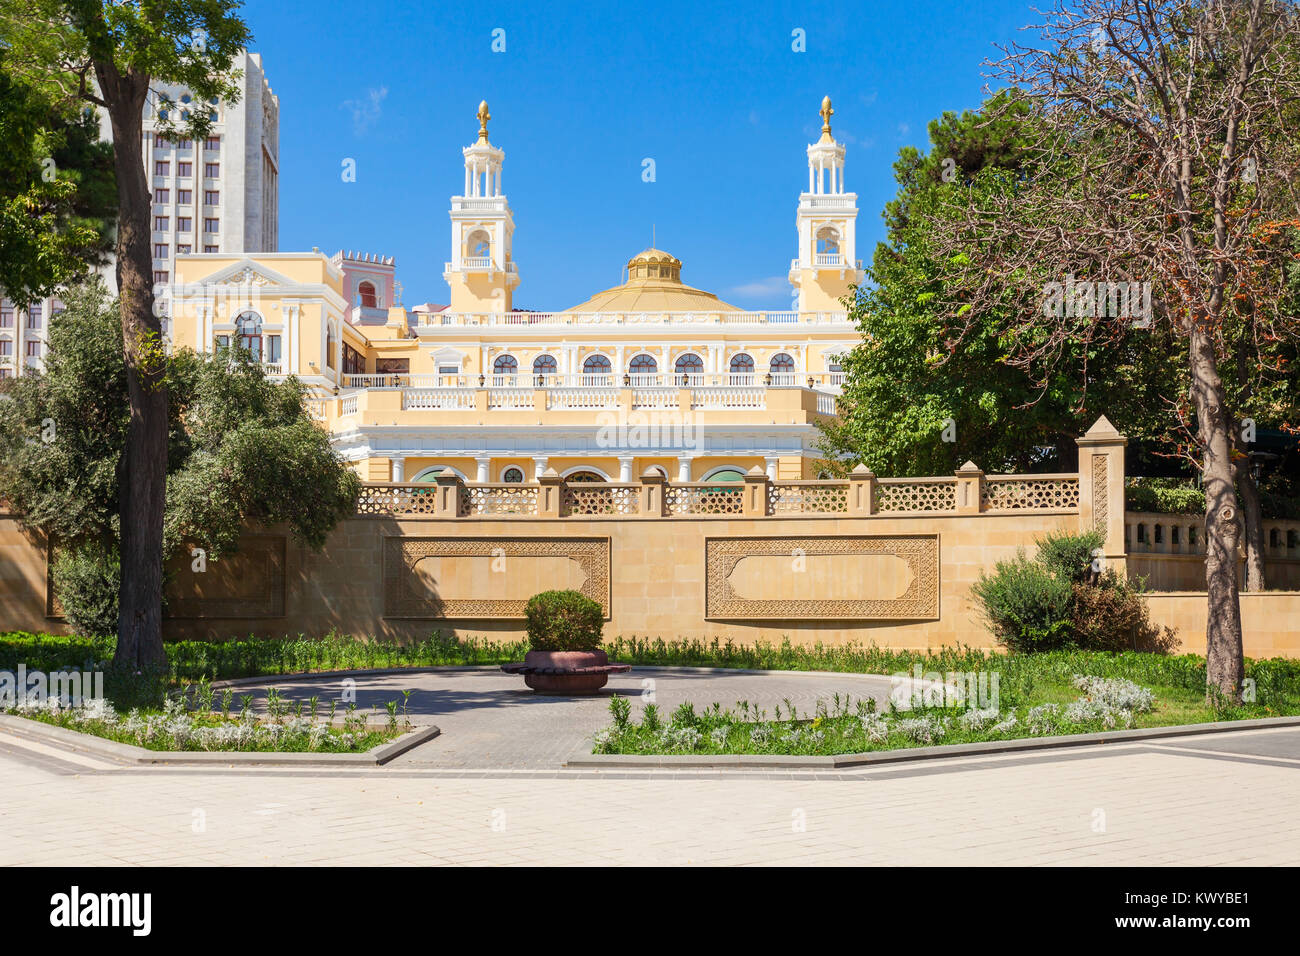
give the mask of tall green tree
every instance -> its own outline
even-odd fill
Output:
[[[214,96],[233,101],[240,93],[232,71],[234,59],[251,38],[234,0],[0,0],[0,41],[7,49],[11,74],[74,110],[90,105],[106,112],[111,125],[118,198],[116,269],[123,350],[130,411],[118,483],[122,578],[116,664],[128,666],[153,665],[165,659],[161,628],[168,438],[167,360],[154,303],[151,238],[151,194],[141,155],[143,113],[149,96],[162,83],[184,85],[200,103]],[[212,123],[206,111],[193,110],[182,132],[190,138],[204,139]]]
[[[327,435],[304,409],[305,387],[295,379],[274,383],[247,354],[201,355],[185,349],[172,356],[166,371],[169,404],[164,559],[198,546],[211,561],[238,550],[240,532],[249,524],[284,525],[305,544],[318,550],[336,523],[354,512],[360,480],[333,450]],[[102,288],[91,287],[70,294],[67,311],[51,318],[47,370],[18,378],[0,407],[0,492],[29,525],[48,536],[65,558],[88,557],[82,564],[115,574],[122,539],[118,503],[131,414],[127,366],[120,344],[120,318]],[[63,558],[55,570],[56,589],[63,587]]]
[[[111,145],[100,143],[94,116],[65,113],[40,89],[16,79],[7,69],[8,52],[0,47],[0,140],[6,147],[0,154],[0,288],[21,307],[48,294],[105,261],[111,247],[116,201]]]
[[[957,200],[987,207],[1001,191],[1023,189],[1043,170],[1028,133],[1033,117],[1028,105],[1006,90],[992,97],[981,111],[948,112],[929,124],[930,152],[904,147],[894,167],[899,192],[883,211],[889,234],[877,247],[864,285],[848,304],[862,338],[843,363],[846,374],[839,419],[823,424],[822,450],[842,470],[861,460],[882,475],[910,476],[948,473],[968,459],[991,472],[1065,469],[1073,466],[1076,439],[1102,413],[1133,437],[1167,434],[1176,360],[1167,347],[1152,349],[1149,335],[1123,334],[1103,347],[1078,341],[1062,343],[1071,358],[1043,381],[1012,362],[1002,315],[985,314],[955,343],[950,342],[951,323],[942,294],[951,259],[935,248],[934,219],[947,216]]]
[[[1070,361],[1076,343],[1106,347],[1141,318],[1173,337],[1180,356],[1178,426],[1187,460],[1200,470],[1206,498],[1207,696],[1240,700],[1244,670],[1237,562],[1240,528],[1233,407],[1224,372],[1235,360],[1235,309],[1244,302],[1260,335],[1278,341],[1300,339],[1300,317],[1279,308],[1285,292],[1286,230],[1300,224],[1296,185],[1300,144],[1285,128],[1300,96],[1300,73],[1294,69],[1300,14],[1288,0],[1166,0],[1057,0],[1023,42],[1010,45],[989,67],[996,80],[1016,87],[1033,108],[1033,147],[1047,169],[1024,190],[1004,190],[990,203],[963,198],[945,215],[933,217],[937,259],[946,264],[944,307],[955,343],[993,317],[1000,321],[1014,361],[1045,382]],[[1063,280],[1072,275],[1092,283],[1139,282],[1151,289],[1151,308],[1100,309],[1094,296],[1065,303],[1041,283],[1045,263]]]

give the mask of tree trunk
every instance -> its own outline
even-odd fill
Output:
[[[165,660],[161,629],[163,555],[162,550],[168,447],[168,397],[165,384],[166,361],[159,318],[154,314],[151,236],[151,194],[142,157],[142,115],[149,79],[134,73],[120,74],[112,64],[96,63],[96,73],[112,124],[119,204],[116,270],[130,406],[130,417],[120,476],[121,579],[118,639],[114,665],[136,669],[157,665]]]
[[[1230,458],[1229,415],[1210,337],[1204,330],[1195,327],[1189,336],[1189,356],[1193,398],[1204,455],[1203,462],[1203,481],[1206,498],[1206,577],[1208,612],[1207,617],[1207,700],[1212,702],[1216,697],[1239,703],[1244,674],[1243,643],[1237,573],[1239,527],[1235,487],[1235,470]]]
[[[1246,591],[1261,591],[1265,589],[1264,550],[1264,535],[1260,496],[1258,486],[1250,471],[1249,460],[1242,460],[1238,466],[1237,486],[1240,497],[1243,522],[1246,559],[1244,587]]]

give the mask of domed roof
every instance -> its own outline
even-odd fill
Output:
[[[628,279],[621,285],[602,291],[583,303],[565,311],[572,312],[656,313],[665,312],[737,312],[743,310],[720,300],[711,293],[688,286],[680,282],[681,261],[663,250],[649,248],[631,258],[627,263]]]

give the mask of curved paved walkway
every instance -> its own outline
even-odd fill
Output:
[[[355,677],[357,709],[373,708],[382,715],[389,700],[402,701],[402,690],[412,691],[407,707],[412,724],[435,723],[442,735],[388,764],[473,769],[558,769],[571,756],[591,753],[591,735],[610,723],[609,702],[614,694],[629,698],[637,720],[646,703],[655,703],[666,720],[681,702],[691,701],[699,711],[716,701],[732,709],[742,699],[772,715],[779,704],[784,711],[787,699],[802,714],[811,714],[819,698],[829,705],[835,693],[856,700],[872,696],[883,706],[890,693],[891,677],[879,675],[731,671],[715,669],[635,667],[630,673],[613,675],[601,694],[591,697],[540,696],[524,686],[522,679],[493,667],[411,671]],[[236,694],[254,694],[260,707],[270,686],[294,701],[319,696],[323,713],[344,691],[343,678],[335,676],[292,679],[236,686]]]

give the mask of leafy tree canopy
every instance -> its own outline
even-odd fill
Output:
[[[283,524],[308,545],[320,549],[332,527],[354,510],[360,479],[335,455],[328,438],[303,409],[304,387],[295,379],[274,383],[246,355],[209,356],[186,351],[175,352],[168,364],[167,385],[171,394],[164,555],[170,556],[183,546],[202,546],[213,560],[237,548],[240,531],[248,523]],[[46,372],[17,378],[0,407],[0,493],[28,524],[66,543],[114,544],[118,535],[119,474],[130,412],[117,309],[100,287],[72,293],[67,311],[51,318]]]
[[[1025,147],[1029,113],[1005,91],[986,104],[997,117],[991,120],[985,111],[947,112],[929,124],[930,153],[905,146],[893,168],[900,191],[883,212],[889,238],[878,245],[867,275],[871,284],[858,289],[848,306],[863,339],[843,361],[846,377],[839,421],[824,425],[822,450],[843,469],[863,460],[879,474],[901,476],[949,473],[968,459],[990,472],[1073,468],[1074,440],[1102,413],[1135,438],[1168,431],[1161,418],[1163,395],[1173,378],[1170,342],[1154,342],[1145,332],[1122,336],[1107,344],[1067,343],[1078,353],[1044,384],[1005,360],[1013,347],[1001,322],[985,321],[951,347],[949,322],[942,307],[943,274],[954,266],[934,249],[932,222],[959,201],[988,199],[1017,190],[1044,171]]]

